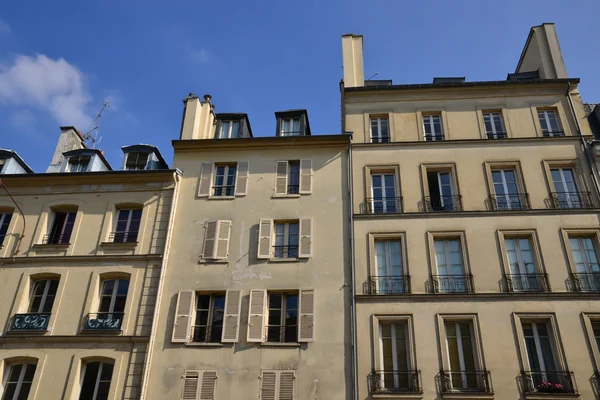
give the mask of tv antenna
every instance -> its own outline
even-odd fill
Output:
[[[375,76],[379,75],[379,72],[377,72],[369,78],[366,80],[368,81],[375,77]]]
[[[95,148],[97,144],[99,144],[102,138],[101,136],[98,138],[99,131],[100,127],[101,117],[104,110],[110,106],[110,104],[106,99],[103,103],[102,107],[91,124],[86,133],[82,135],[83,140],[87,142],[88,147]]]

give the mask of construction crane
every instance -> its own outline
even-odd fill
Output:
[[[102,138],[102,137],[98,138],[99,131],[100,127],[101,117],[104,110],[110,106],[110,104],[106,99],[103,103],[102,107],[91,124],[86,133],[82,134],[82,137],[86,143],[87,148],[95,148],[97,144],[99,144]]]

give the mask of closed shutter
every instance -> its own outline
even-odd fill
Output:
[[[219,259],[223,260],[228,258],[228,250],[230,239],[232,221],[220,220],[218,224],[217,236],[218,240],[217,242],[215,259]]]
[[[191,313],[193,308],[194,292],[192,291],[179,291],[176,307],[176,311],[172,335],[172,343],[186,343],[191,329]]]
[[[278,400],[294,400],[294,382],[295,378],[294,375],[294,371],[279,371],[279,393]]]
[[[185,372],[184,376],[183,391],[182,400],[197,400],[198,390],[198,386],[200,378],[201,371],[195,371],[189,370]]]
[[[313,176],[312,163],[312,159],[304,159],[300,161],[300,187],[299,192],[302,194],[310,194],[312,191],[312,182]]]
[[[250,295],[247,342],[264,342],[265,338],[265,320],[267,297],[267,291],[263,289],[251,289]]]
[[[277,373],[274,371],[263,371],[261,379],[261,387],[260,400],[277,400],[276,396],[277,382]]]
[[[214,259],[215,257],[216,246],[219,221],[209,221],[206,225],[205,233],[205,237],[203,249],[203,253],[202,257],[205,259]]]
[[[312,257],[312,251],[313,247],[312,240],[313,233],[312,226],[312,218],[304,218],[299,220],[300,243],[299,258],[305,258]]]
[[[213,162],[203,162],[201,168],[198,189],[198,197],[206,197],[210,195],[211,190],[213,166]]]
[[[315,309],[316,305],[315,300],[315,289],[300,289],[299,304],[300,315],[299,324],[299,333],[298,342],[311,342],[315,340],[314,330],[315,322]]]
[[[246,162],[238,162],[237,167],[237,173],[235,191],[235,196],[244,196],[247,194],[247,190],[249,175],[249,162],[245,161]]]
[[[202,375],[199,400],[214,400],[215,398],[216,387],[217,377],[217,371],[203,371]]]
[[[287,194],[287,188],[288,182],[287,184],[288,174],[288,161],[276,161],[276,174],[275,195],[283,195]]]
[[[261,219],[259,223],[259,235],[258,240],[257,259],[267,259],[271,257],[271,244],[273,232],[273,219]]]
[[[222,337],[222,342],[238,342],[239,334],[240,309],[241,305],[241,291],[229,290],[226,293],[225,303],[224,318]]]

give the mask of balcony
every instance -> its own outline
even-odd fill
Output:
[[[505,276],[507,287],[510,292],[550,292],[547,274],[543,273],[539,274],[509,274]]]
[[[381,135],[379,136],[375,136],[371,137],[371,143],[387,143],[391,141],[389,135]]]
[[[288,325],[282,326],[272,325],[268,325],[266,328],[267,343],[298,343],[298,327],[295,325]]]
[[[579,292],[600,292],[600,273],[573,273],[572,277],[574,285],[574,289]]]
[[[440,141],[445,139],[444,135],[442,134],[425,134],[425,141]]]
[[[371,276],[367,282],[367,294],[374,295],[384,295],[407,294],[411,292],[410,283],[410,275],[402,275],[400,276]]]
[[[25,313],[23,314],[16,314],[13,318],[9,329],[11,333],[12,332],[32,332],[30,331],[46,332],[47,330],[51,314],[49,313]]]
[[[111,312],[103,312],[99,313],[91,313],[87,315],[85,321],[83,329],[85,331],[120,331],[124,314],[125,313]]]
[[[507,137],[507,136],[506,132],[497,132],[495,133],[491,132],[487,132],[486,135],[487,139],[506,139]]]
[[[42,244],[46,245],[55,244],[62,244],[66,245],[70,244],[70,239],[71,235],[70,233],[68,234],[48,234],[44,235],[42,240]]]
[[[422,389],[420,384],[421,376],[420,370],[398,371],[375,370],[370,374],[370,390],[372,394],[391,394],[414,393],[422,393]]]
[[[109,236],[109,242],[116,243],[137,243],[138,231],[114,231],[116,232],[111,232]]]
[[[465,274],[463,275],[433,275],[431,279],[433,292],[436,293],[474,293],[473,284],[473,276],[469,274]]]
[[[493,394],[493,389],[490,372],[488,371],[447,371],[440,371],[441,383],[441,390],[442,394],[457,393],[478,393]]]
[[[192,328],[192,342],[199,343],[220,343],[222,339],[222,335],[223,325],[217,325],[213,326],[207,325],[194,325]]]
[[[517,193],[519,194],[495,195],[490,195],[489,200],[490,204],[493,210],[497,211],[516,210],[526,210],[531,208],[530,205],[528,195],[527,193]]]
[[[523,394],[528,395],[549,394],[551,399],[552,394],[566,394],[577,395],[578,392],[573,372],[567,371],[548,371],[544,372],[536,371],[521,371],[521,382]]]
[[[426,212],[434,212],[457,211],[462,211],[461,195],[449,195],[447,196],[428,196],[424,197],[424,207]]]
[[[362,205],[362,212],[368,214],[375,214],[398,213],[403,213],[403,206],[402,197],[387,197],[385,198],[367,198],[365,202]]]
[[[550,206],[555,209],[572,209],[593,208],[593,204],[590,192],[551,192],[549,199]]]

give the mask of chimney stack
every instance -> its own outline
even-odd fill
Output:
[[[211,103],[212,96],[208,94],[203,96],[203,102],[191,92],[184,100],[184,112],[180,138],[181,140],[202,139],[210,139],[214,138],[214,123],[215,119],[214,114],[214,107]]]
[[[87,148],[80,133],[72,126],[66,126],[64,127],[60,127],[61,131],[51,163],[46,172],[48,173],[55,172],[60,172],[64,158],[63,153],[74,150]]]
[[[532,27],[523,50],[516,69],[516,73],[539,71],[539,75],[541,79],[563,79],[568,78],[564,61],[558,39],[554,23],[545,23],[541,25]]]
[[[342,36],[343,66],[344,78],[344,87],[359,87],[364,86],[364,76],[363,53],[363,36],[355,34],[346,34]]]

